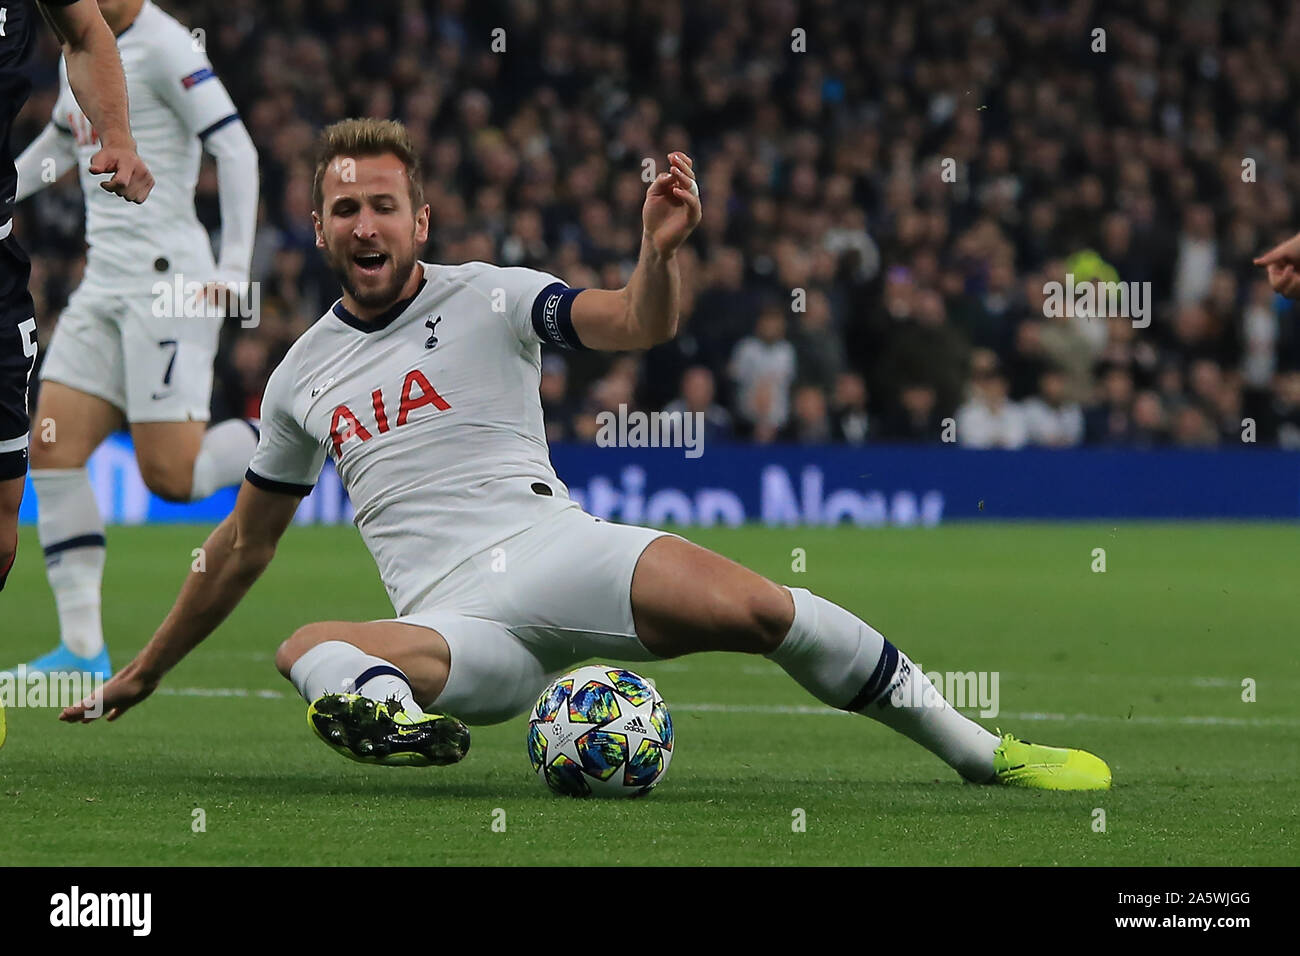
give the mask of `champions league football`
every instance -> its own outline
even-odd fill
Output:
[[[557,679],[543,691],[531,713],[527,733],[528,756],[538,777],[554,793],[572,797],[634,797],[646,794],[663,780],[674,752],[674,731],[667,705],[651,682],[628,670],[604,665],[587,665]]]

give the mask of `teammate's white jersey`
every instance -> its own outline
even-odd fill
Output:
[[[425,279],[418,293],[369,324],[358,320],[338,303],[295,342],[269,380],[262,402],[260,444],[249,466],[248,482],[264,489],[307,494],[329,454],[356,509],[355,522],[376,562],[395,609],[402,615],[420,610],[440,579],[465,560],[565,509],[577,508],[550,464],[539,391],[541,333],[553,327],[562,283],[552,275],[530,269],[473,262],[453,267],[420,263]]]
[[[216,270],[208,235],[195,214],[194,193],[200,166],[201,138],[239,117],[235,107],[196,38],[180,23],[147,0],[136,19],[117,39],[128,91],[131,129],[139,154],[154,175],[155,185],[145,204],[130,204],[100,188],[99,183],[111,177],[90,175],[87,163],[102,145],[75,99],[68,82],[66,64],[60,60],[60,88],[52,118],[53,125],[75,137],[77,165],[86,203],[87,266],[82,287],[103,292],[147,292],[155,281],[171,282],[178,272],[188,281],[211,281]]]

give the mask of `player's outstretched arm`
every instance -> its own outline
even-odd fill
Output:
[[[92,158],[89,169],[93,174],[113,173],[113,179],[101,183],[101,187],[132,202],[143,202],[153,187],[153,176],[136,152],[136,145],[130,133],[126,83],[115,40],[95,0],[78,0],[65,6],[40,5],[40,9],[62,42],[69,83],[77,101],[98,135],[103,148]]]
[[[256,229],[259,183],[257,150],[244,124],[236,117],[204,140],[204,149],[215,158],[221,219],[221,246],[217,265],[219,281],[232,283],[248,281]]]
[[[241,487],[234,511],[215,529],[204,544],[204,570],[190,572],[173,607],[152,638],[131,663],[112,678],[93,696],[62,711],[59,719],[70,722],[88,722],[101,713],[111,721],[150,695],[170,669],[222,623],[266,568],[301,499],[295,496],[261,490],[246,482]]]
[[[679,309],[680,277],[674,254],[700,221],[702,210],[692,160],[682,152],[669,153],[669,170],[659,175],[649,187],[643,209],[643,236],[638,264],[627,285],[621,291],[586,289],[573,299],[571,318],[576,335],[587,348],[612,351],[648,348],[670,340],[676,335]]]
[[[57,181],[76,165],[75,141],[74,137],[51,122],[44,129],[28,146],[15,162],[18,178],[15,201],[20,202]],[[46,161],[53,161],[52,177],[46,175]]]

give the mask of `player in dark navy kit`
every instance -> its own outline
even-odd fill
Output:
[[[17,547],[17,515],[26,475],[29,439],[27,385],[36,357],[36,325],[33,302],[28,290],[31,263],[12,233],[12,213],[18,182],[10,140],[12,124],[31,90],[31,55],[36,42],[39,12],[62,42],[70,83],[79,105],[92,123],[103,147],[90,162],[91,173],[112,175],[99,184],[104,189],[135,203],[143,202],[153,186],[152,175],[138,156],[129,126],[126,87],[115,39],[94,0],[0,0],[0,590],[14,561]]]

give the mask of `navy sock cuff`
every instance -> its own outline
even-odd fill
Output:
[[[64,551],[78,548],[91,547],[106,547],[106,539],[102,533],[92,533],[77,536],[53,543],[43,548],[43,553],[47,559]]]
[[[843,709],[854,712],[860,712],[881,697],[889,688],[898,669],[899,655],[897,648],[885,639],[880,658],[871,676],[858,693]]]
[[[362,672],[353,682],[354,692],[359,692],[363,685],[374,678],[382,676],[394,676],[398,678],[410,688],[410,681],[404,673],[392,665],[382,664],[384,665],[375,665]]]

